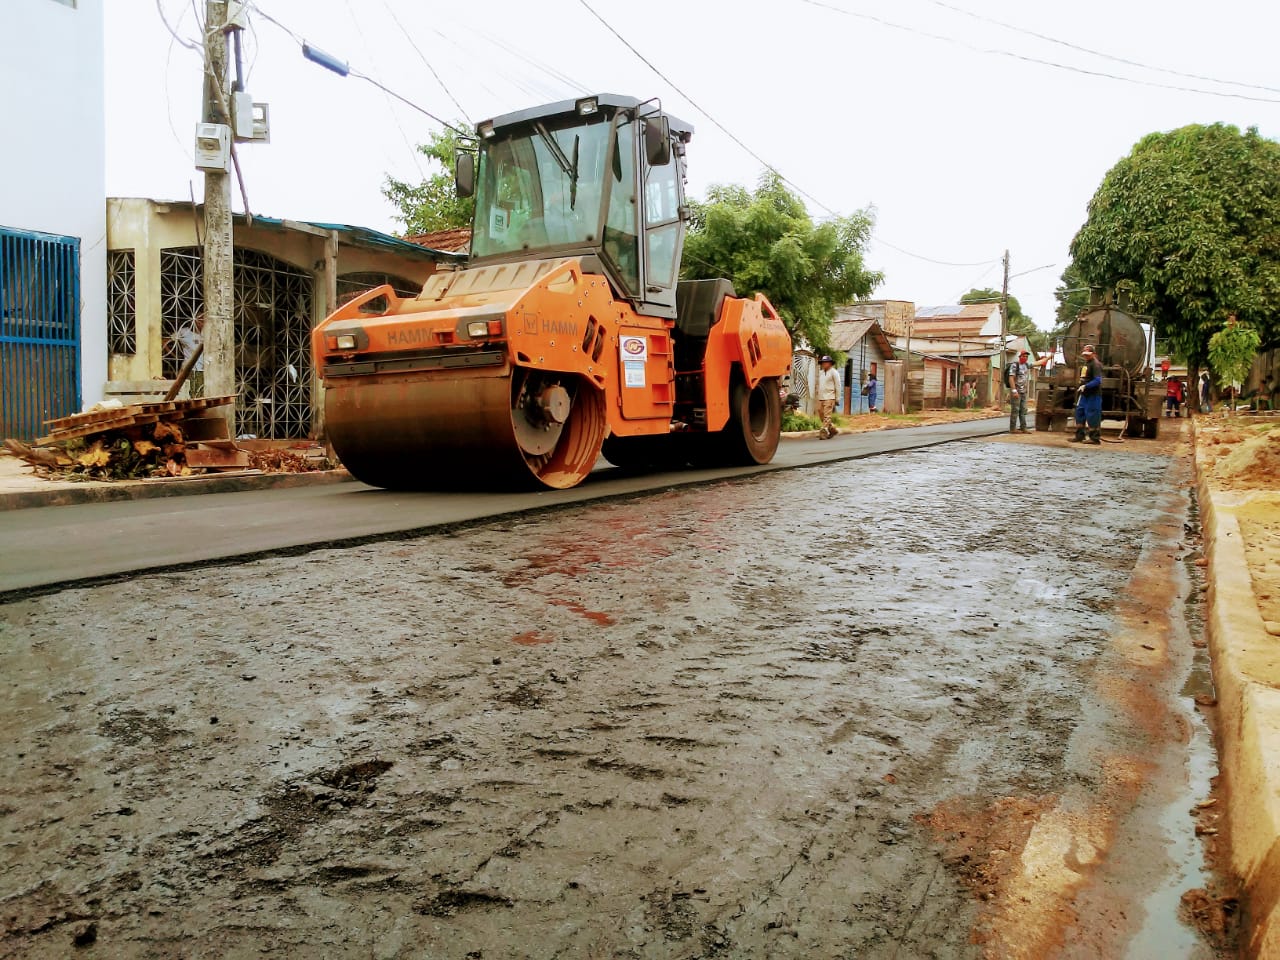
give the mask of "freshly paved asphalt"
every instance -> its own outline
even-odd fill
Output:
[[[10,510],[0,514],[0,601],[69,585],[176,567],[221,563],[350,542],[394,538],[477,520],[780,470],[798,468],[997,434],[1007,428],[1003,418],[842,435],[830,440],[784,440],[773,463],[760,467],[636,475],[610,468],[596,470],[583,484],[571,490],[516,493],[411,493],[384,491],[355,482],[320,486]]]

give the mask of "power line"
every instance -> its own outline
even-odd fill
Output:
[[[445,83],[438,72],[425,55],[414,40],[409,30],[404,26],[395,13],[388,0],[383,0],[383,4],[389,14],[420,58],[442,89],[458,109],[462,117],[470,122],[470,117],[457,98]]]
[[[441,118],[424,107],[385,85],[371,76],[356,69],[348,68],[348,75],[365,81],[413,109],[421,113],[438,124],[469,140],[473,135],[470,131],[464,130]],[[289,35],[301,49],[305,44],[304,38],[279,20],[267,13],[256,3],[250,3],[251,8],[266,20]]]
[[[967,284],[965,288],[962,288],[960,292],[955,295],[954,302],[959,302],[961,297],[970,290],[978,289],[977,284],[983,281],[999,261],[993,261],[985,270]]]
[[[825,205],[781,173],[776,167],[766,161],[698,104],[686,93],[664,74],[591,6],[586,0],[579,0],[582,6],[653,72],[731,140],[758,162],[785,182],[789,184],[803,196],[834,217],[839,216],[835,211]]]
[[[871,14],[853,11],[818,0],[798,0],[804,3],[852,18],[872,22],[893,29],[955,45],[973,52],[989,55],[1000,56],[1070,72],[1148,87],[1225,98],[1265,103],[1280,103],[1280,99],[1253,96],[1245,94],[1210,90],[1136,78],[1049,60],[998,48],[982,47],[949,35],[937,33],[899,23]]]
[[[523,61],[568,87],[572,91],[583,94],[590,93],[595,89],[592,85],[584,84],[555,67],[543,63],[530,56],[516,46],[511,45],[489,33],[484,31],[475,31],[480,35],[499,48]]]
[[[406,149],[410,154],[420,177],[425,179],[426,175],[419,160],[418,151],[410,140],[404,127],[400,120],[388,95],[384,93],[388,112],[399,132]],[[373,58],[365,34],[353,9],[350,0],[346,0],[346,9],[349,17],[355,27],[366,56]],[[384,147],[384,155],[389,163],[393,163],[391,155]]]
[[[1032,30],[1002,21],[992,17],[967,10],[941,0],[923,0],[934,5],[974,19],[985,22],[1073,50],[1122,64],[1165,74],[1208,82],[1276,93],[1280,93],[1280,88],[1246,82],[1224,79],[1157,66],[1096,50]]]
[[[1000,261],[998,258],[990,260],[974,262],[955,262],[940,260],[918,254],[900,247],[886,240],[878,235],[874,235],[875,241],[896,251],[913,258],[941,266],[962,268],[969,267],[989,266]]]
[[[805,190],[764,159],[696,102],[660,70],[606,20],[585,0],[579,0],[582,6],[654,73],[745,152],[784,182],[790,185],[801,195],[834,218],[841,217],[838,213]],[[907,256],[937,265],[958,267],[981,266],[993,261],[985,261],[970,263],[954,263],[935,259],[918,254],[884,240],[873,233],[873,237],[879,242]]]

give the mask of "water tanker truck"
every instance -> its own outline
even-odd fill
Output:
[[[1104,419],[1125,421],[1125,436],[1157,438],[1164,395],[1164,386],[1153,379],[1154,327],[1141,322],[1127,311],[1108,303],[1086,309],[1072,322],[1061,339],[1061,348],[1066,361],[1055,368],[1053,375],[1040,383],[1036,396],[1036,427],[1037,431],[1062,430],[1073,420],[1081,361],[1079,352],[1091,343],[1103,368],[1102,394]]]

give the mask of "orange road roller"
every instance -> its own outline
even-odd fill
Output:
[[[688,209],[684,201],[684,156],[693,129],[649,101],[614,95],[596,95],[508,114],[477,124],[476,150],[457,155],[457,189],[476,200],[471,249],[466,266],[436,272],[415,298],[399,298],[388,285],[368,291],[340,307],[313,331],[313,349],[323,382],[325,431],[342,463],[361,481],[392,489],[567,488],[579,484],[602,456],[620,468],[649,469],[764,464],[775,455],[781,428],[780,380],[790,369],[792,340],[766,297],[739,298],[727,280],[677,280]]]

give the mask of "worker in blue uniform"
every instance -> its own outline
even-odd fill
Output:
[[[1075,411],[1076,434],[1069,441],[1100,445],[1102,406],[1102,367],[1096,356],[1093,345],[1085,345],[1081,352],[1079,373],[1080,384],[1077,390],[1077,403]],[[1089,433],[1086,438],[1086,425]]]

